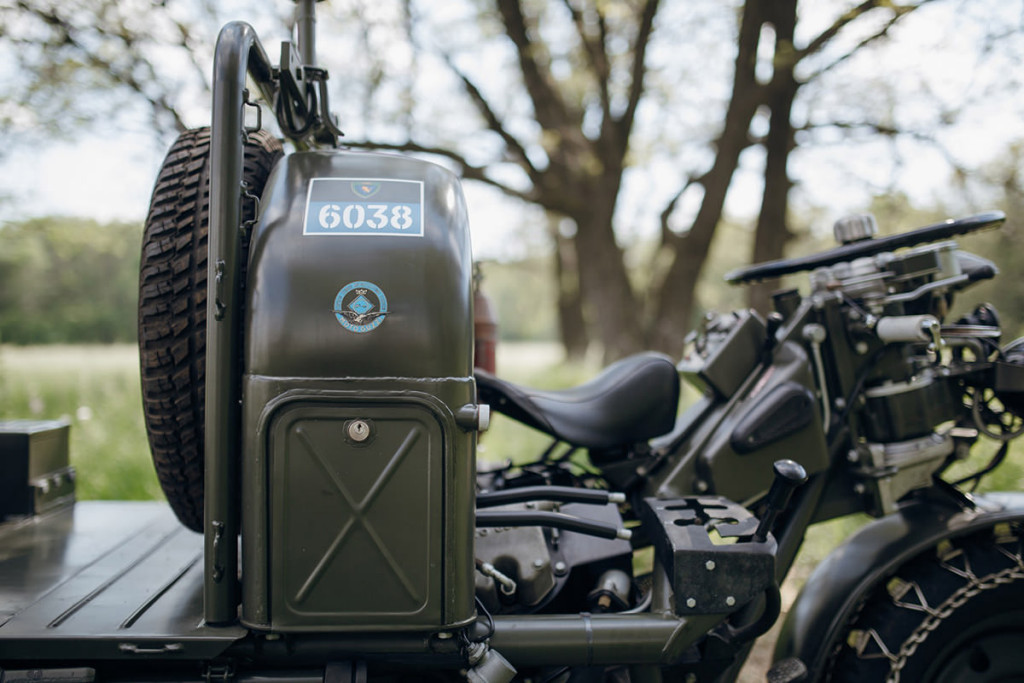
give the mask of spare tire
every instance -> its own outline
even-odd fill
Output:
[[[210,207],[210,128],[202,128],[183,132],[164,158],[152,195],[143,238],[140,273],[138,328],[144,417],[153,460],[160,484],[175,514],[186,527],[198,531],[203,530],[205,377],[208,236]],[[272,167],[283,154],[281,143],[263,130],[248,135],[244,148],[243,180],[249,193],[261,197]],[[243,222],[255,219],[256,202],[243,201]],[[240,259],[244,270],[248,249],[248,231],[242,231]]]

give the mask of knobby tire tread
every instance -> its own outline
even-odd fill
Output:
[[[866,599],[833,652],[824,680],[834,683],[871,683],[884,681],[922,683],[932,678],[924,673],[938,658],[948,656],[950,647],[965,625],[983,624],[1005,616],[1001,608],[1020,605],[1024,592],[1024,527],[1014,522],[1011,534],[996,536],[991,530],[949,542],[904,564]],[[1023,612],[1011,622],[1016,629],[1024,629]],[[999,577],[990,585],[984,585],[985,577]],[[975,581],[986,589],[971,591]]]
[[[208,234],[210,211],[210,128],[185,131],[170,148],[156,180],[145,225],[140,268],[138,330],[144,419],[155,469],[171,508],[186,527],[199,532],[203,529],[205,378]],[[248,135],[244,150],[243,179],[250,193],[260,196],[275,162],[284,154],[280,143],[263,130]],[[255,219],[256,202],[241,201],[243,222]],[[242,231],[240,259],[244,270],[248,249],[248,231]]]

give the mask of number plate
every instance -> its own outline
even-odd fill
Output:
[[[303,235],[354,235],[423,236],[423,181],[364,178],[315,178],[310,181],[307,199],[303,230]]]

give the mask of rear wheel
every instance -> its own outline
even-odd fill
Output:
[[[174,512],[185,526],[200,532],[203,527],[205,353],[208,236],[210,205],[210,128],[185,131],[172,146],[163,162],[153,192],[143,238],[139,295],[139,339],[144,416],[153,459],[161,486]],[[283,153],[281,144],[264,130],[248,134],[244,152],[243,179],[251,195],[261,196],[272,166]],[[255,219],[255,202],[243,201],[243,222]],[[244,231],[240,259],[244,268],[248,247],[248,235]]]
[[[1017,524],[1000,524],[988,532],[940,543],[936,550],[906,564],[864,604],[832,661],[830,681],[867,682],[873,681],[931,683],[1018,681],[1024,679],[1024,562],[1022,550],[1022,528]]]

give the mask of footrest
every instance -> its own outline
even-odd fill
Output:
[[[760,521],[739,504],[717,495],[668,499],[646,498],[644,513],[646,524],[651,531],[658,558],[666,568],[675,592],[675,608],[678,615],[731,613],[762,594],[774,583],[776,544],[774,537],[770,535],[761,543],[751,539]]]

